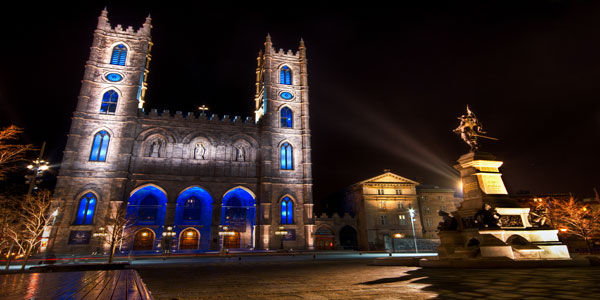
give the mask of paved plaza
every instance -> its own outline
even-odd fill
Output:
[[[415,267],[371,266],[372,259],[282,261],[270,262],[232,259],[219,263],[215,262],[190,264],[136,266],[142,278],[156,299],[364,299],[552,299],[596,299],[600,297],[600,267],[547,269],[423,269]]]

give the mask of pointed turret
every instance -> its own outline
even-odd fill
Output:
[[[106,6],[105,6],[100,15],[98,18],[98,23],[97,28],[100,29],[105,29],[106,26],[108,22],[108,12]]]
[[[265,46],[265,54],[268,54],[272,52],[272,46],[271,37],[269,33],[268,33],[266,37],[266,40],[264,44]]]
[[[305,58],[306,56],[306,50],[303,38],[301,38],[299,45],[299,57],[301,58]]]
[[[151,29],[152,27],[151,23],[152,19],[150,14],[148,14],[148,15],[146,18],[142,28],[142,32],[147,36],[150,36]]]

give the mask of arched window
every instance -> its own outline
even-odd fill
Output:
[[[102,130],[95,134],[94,137],[90,157],[90,161],[106,161],[107,151],[109,143],[110,137],[109,132]]]
[[[96,199],[95,195],[91,193],[87,193],[80,199],[79,203],[79,207],[76,218],[75,223],[77,225],[87,225],[92,224],[95,209]]]
[[[201,208],[201,200],[198,199],[194,196],[192,196],[186,200],[185,201],[183,211],[183,221],[196,221],[200,220],[202,215]]]
[[[100,112],[100,113],[105,114],[115,114],[116,109],[118,100],[118,96],[119,97],[117,92],[113,90],[108,90],[110,91],[105,92],[103,96],[102,101]]]
[[[139,208],[138,216],[138,221],[145,222],[152,222],[156,221],[158,209],[158,201],[154,195],[150,194],[140,201]]]
[[[113,52],[112,52],[110,64],[124,66],[127,54],[127,49],[123,44],[119,44],[113,48]]]
[[[288,197],[284,197],[281,203],[281,224],[293,224],[293,201]]]
[[[284,66],[281,68],[280,75],[280,84],[292,85],[292,74],[291,70],[288,66]]]
[[[284,128],[292,128],[292,126],[293,114],[291,109],[287,107],[285,107],[281,109],[281,127]]]
[[[287,142],[285,142],[281,147],[281,169],[284,170],[293,170],[293,149],[291,145]]]

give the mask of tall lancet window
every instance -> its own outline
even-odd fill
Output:
[[[87,194],[83,196],[80,200],[79,207],[75,222],[76,225],[87,225],[92,224],[95,209],[96,199],[95,195],[91,193],[87,193]]]
[[[280,84],[292,85],[292,73],[291,69],[287,66],[283,66],[281,69],[280,74]]]
[[[281,169],[284,170],[293,170],[293,149],[291,145],[287,142],[285,142],[281,147]]]
[[[285,107],[281,109],[281,127],[284,128],[292,128],[292,126],[293,114],[291,109],[287,107]]]
[[[95,134],[94,137],[90,157],[90,161],[102,161],[102,162],[106,161],[107,151],[109,143],[110,137],[109,132],[102,130]]]
[[[105,92],[103,96],[102,101],[100,112],[102,114],[115,114],[118,100],[118,96],[119,97],[117,92],[113,90],[108,90],[110,91]]]
[[[122,44],[116,45],[113,49],[111,57],[110,64],[124,66],[125,64],[127,53],[127,48]]]
[[[289,224],[293,224],[293,201],[288,197],[286,197],[282,200],[281,205],[281,223],[282,225]]]

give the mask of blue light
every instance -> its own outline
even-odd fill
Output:
[[[287,66],[283,66],[280,72],[280,84],[292,85],[292,74],[290,68]]]
[[[85,224],[87,225],[92,224],[93,217],[95,209],[95,204],[96,200],[94,194],[88,193],[82,197],[79,203],[78,213],[75,221],[75,225],[80,225]]]
[[[120,65],[124,67],[127,54],[127,49],[123,44],[119,44],[113,48],[113,50],[110,63],[114,65]]]
[[[286,100],[289,100],[293,98],[293,94],[289,92],[283,92],[280,94],[281,98],[282,98]]]
[[[282,200],[281,205],[281,224],[293,224],[293,201],[288,197],[286,197]]]
[[[106,131],[102,130],[94,135],[94,137],[90,157],[90,161],[106,161],[107,151],[110,139],[110,135]]]
[[[242,231],[249,225],[251,226],[255,224],[255,198],[248,192],[241,188],[235,188],[226,194],[223,198],[223,205],[221,215],[221,225],[230,225],[231,230]]]
[[[284,170],[293,170],[293,149],[291,145],[289,143],[285,142],[281,147],[281,169]]]
[[[105,92],[103,96],[102,101],[100,112],[100,113],[107,114],[113,114],[115,113],[119,95],[118,94],[117,92],[113,90],[108,90],[110,91]]]
[[[177,199],[177,204],[175,220],[176,225],[182,224],[193,225],[205,225],[206,228],[210,227],[212,215],[212,206],[213,200],[210,194],[205,190],[199,187],[191,187],[182,192]],[[200,233],[204,236],[204,232]],[[207,231],[208,234],[211,231]]]
[[[159,189],[153,186],[147,186],[136,191],[129,199],[128,216],[136,217],[136,224],[160,225],[164,224],[164,218],[166,210],[166,205],[167,199],[165,194]]]
[[[292,118],[293,114],[291,109],[287,107],[285,107],[281,109],[281,127],[284,128],[292,128]]]
[[[122,80],[123,78],[120,74],[116,73],[110,73],[106,75],[106,79],[112,82],[117,82]]]

